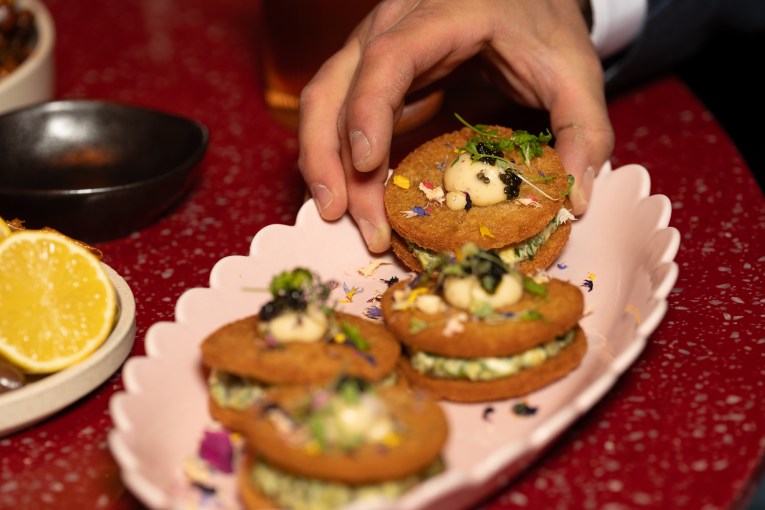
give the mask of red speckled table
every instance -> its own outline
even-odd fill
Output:
[[[669,299],[669,310],[640,357],[597,406],[576,422],[545,455],[482,506],[491,510],[518,508],[695,509],[739,508],[746,502],[760,473],[765,445],[765,343],[763,283],[765,199],[750,171],[714,118],[680,81],[670,76],[612,98],[609,107],[617,135],[612,164],[640,163],[651,172],[652,193],[666,194],[674,205],[671,223],[682,235],[678,279]],[[57,96],[61,98],[103,98],[154,107],[196,118],[210,128],[211,140],[198,185],[180,205],[151,226],[128,237],[101,244],[105,261],[123,276],[132,289],[137,303],[137,338],[131,355],[142,355],[144,333],[155,321],[172,320],[176,300],[186,289],[207,285],[210,268],[223,256],[246,253],[253,235],[269,223],[292,223],[305,193],[296,167],[297,141],[293,133],[271,120],[261,100],[255,27],[259,3],[252,0],[139,0],[124,2],[46,0],[57,25]],[[84,508],[137,509],[141,504],[125,489],[105,441],[112,424],[108,411],[109,398],[122,388],[119,372],[92,393],[44,422],[0,439],[0,509]],[[440,116],[424,127],[397,140],[394,161],[425,136],[455,128]],[[459,108],[460,89],[449,99]],[[502,108],[491,107],[492,115],[504,115]]]

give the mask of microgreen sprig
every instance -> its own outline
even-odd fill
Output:
[[[500,135],[496,129],[489,130],[487,126],[481,124],[475,125],[470,124],[458,114],[455,113],[456,118],[467,127],[476,132],[478,136],[471,139],[465,148],[474,149],[478,142],[482,142],[490,144],[493,148],[505,151],[512,151],[517,147],[523,156],[526,164],[530,164],[530,160],[543,154],[542,146],[548,144],[552,137],[549,131],[535,136],[523,130],[514,130],[510,137]],[[468,151],[471,155],[484,156],[478,153]],[[497,158],[506,161],[510,161],[504,158]]]
[[[496,129],[490,129],[486,126],[481,124],[473,125],[469,123],[456,112],[455,117],[464,125],[478,134],[472,138],[464,145],[457,149],[458,155],[453,164],[457,161],[462,154],[469,154],[474,161],[489,160],[504,170],[510,169],[527,184],[550,200],[555,201],[561,200],[566,197],[554,198],[541,189],[524,176],[520,167],[513,161],[507,158],[492,154],[485,154],[478,151],[478,143],[488,144],[491,149],[506,152],[512,152],[517,148],[523,156],[527,167],[533,158],[543,155],[543,148],[552,138],[551,133],[541,133],[536,136],[522,130],[514,130],[510,137],[500,135]]]
[[[439,286],[445,277],[452,276],[460,277],[470,275],[475,276],[484,290],[490,294],[494,293],[501,280],[503,275],[512,270],[496,254],[480,248],[472,243],[468,243],[460,248],[457,259],[441,259],[442,265],[439,269]]]

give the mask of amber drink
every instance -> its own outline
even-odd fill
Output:
[[[291,126],[296,126],[300,91],[327,59],[341,48],[353,29],[373,7],[376,2],[368,0],[312,0],[263,0],[262,5],[262,55],[265,101],[277,119]]]

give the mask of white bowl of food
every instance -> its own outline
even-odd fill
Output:
[[[3,30],[3,37],[0,37],[0,54],[0,114],[21,107],[51,99],[54,93],[55,74],[54,63],[55,26],[49,11],[41,0],[15,0],[9,5],[13,12],[0,13],[0,30]]]

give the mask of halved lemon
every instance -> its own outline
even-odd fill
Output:
[[[51,373],[72,365],[84,359],[105,342],[114,326],[117,307],[116,293],[102,265],[96,256],[61,234],[36,230],[26,230],[6,236],[0,243],[0,354],[28,373]]]

